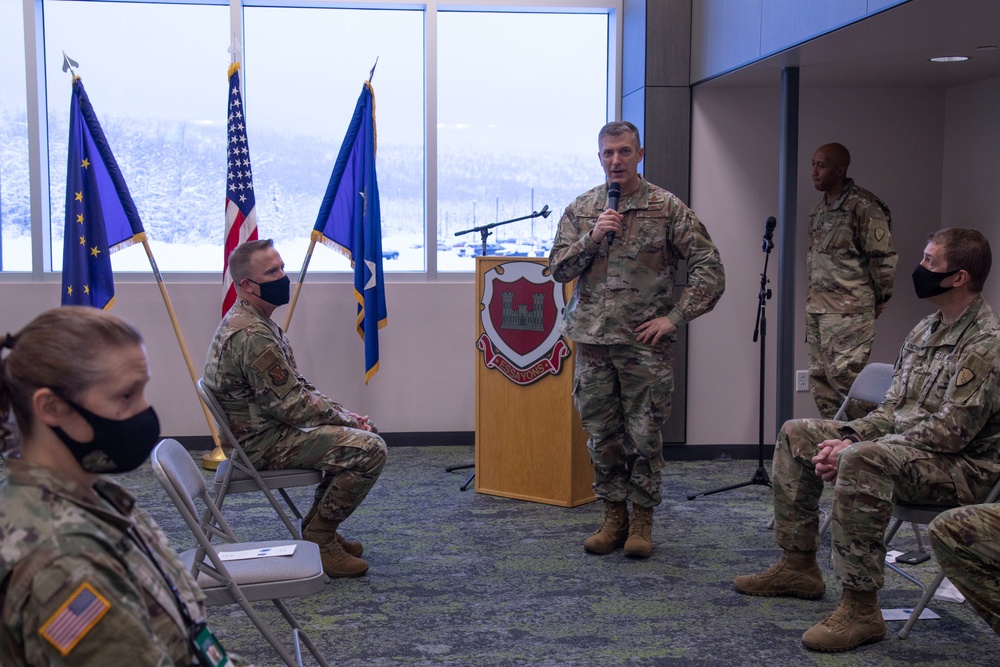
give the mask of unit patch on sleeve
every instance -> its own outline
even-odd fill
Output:
[[[83,583],[74,592],[44,624],[39,631],[40,635],[48,641],[65,657],[104,616],[111,608],[111,604],[88,583]]]
[[[975,374],[969,367],[962,367],[959,372],[956,378],[956,387],[962,387],[975,379]]]
[[[268,347],[252,364],[253,369],[264,377],[273,391],[281,398],[288,394],[292,387],[291,379],[289,370],[273,347]]]

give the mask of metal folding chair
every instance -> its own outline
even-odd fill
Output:
[[[882,404],[892,381],[894,365],[880,362],[873,362],[866,365],[855,379],[845,399],[833,419],[839,421],[845,421],[848,406],[851,400],[856,400],[878,405]],[[832,521],[832,513],[821,509],[825,516],[818,533],[822,536],[829,527]],[[773,529],[774,521],[773,515],[768,526]]]
[[[322,591],[326,582],[318,546],[308,541],[279,541],[239,542],[208,493],[203,476],[189,453],[176,440],[166,439],[158,443],[151,456],[151,464],[155,474],[197,540],[198,547],[181,553],[179,558],[188,566],[206,596],[207,606],[238,604],[288,666],[301,665],[301,659],[292,655],[255,611],[250,602],[270,600],[291,627],[296,655],[300,655],[298,640],[302,641],[319,664],[328,667],[328,663],[284,603],[283,598],[301,597]],[[290,555],[222,561],[222,553],[263,549],[294,544],[294,553]],[[200,522],[195,497],[203,503],[213,520]],[[224,543],[213,545],[212,538],[222,539]]]
[[[885,542],[887,547],[903,523],[910,523],[918,537],[918,550],[927,551],[920,540],[916,525],[927,525],[938,515],[957,506],[924,505],[898,502],[893,505],[893,520],[886,533]],[[918,586],[922,591],[922,595],[898,635],[900,639],[905,639],[927,605],[931,600],[945,578],[944,572],[940,570],[930,585],[926,585],[894,564],[886,562],[886,566]],[[1000,492],[1000,479],[998,479],[989,493],[982,502],[987,503],[997,502]]]
[[[300,539],[302,514],[285,490],[289,488],[318,484],[322,479],[322,471],[306,469],[256,470],[229,426],[228,418],[215,396],[204,386],[203,379],[199,378],[196,384],[198,393],[207,406],[230,450],[228,460],[221,462],[215,474],[215,504],[221,509],[227,494],[262,491],[294,539]],[[294,523],[277,501],[271,490],[277,490],[296,519]]]

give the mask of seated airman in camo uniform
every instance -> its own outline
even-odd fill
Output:
[[[324,479],[316,490],[314,504],[304,520],[303,538],[319,544],[325,572],[332,577],[362,576],[369,566],[361,557],[362,543],[344,539],[338,532],[339,525],[351,515],[373,487],[384,466],[387,452],[385,443],[368,417],[353,413],[323,395],[298,371],[288,338],[270,316],[278,306],[289,302],[289,281],[280,256],[270,240],[244,242],[230,254],[229,267],[238,298],[219,325],[208,353],[203,381],[225,410],[232,430],[258,469],[306,468],[324,471]]]
[[[825,583],[817,561],[819,515],[818,504],[825,480],[834,485],[832,546],[835,572],[844,591],[839,605],[830,616],[804,633],[802,640],[807,648],[820,651],[843,651],[883,639],[886,632],[876,593],[882,587],[885,554],[884,533],[890,520],[894,501],[965,505],[983,501],[1000,472],[1000,320],[980,294],[992,263],[989,243],[980,232],[968,229],[945,229],[931,234],[913,278],[916,295],[940,308],[915,326],[904,342],[884,404],[866,416],[849,422],[808,419],[786,421],[778,437],[773,462],[775,537],[783,552],[780,560],[762,573],[737,577],[733,584],[740,593],[761,596],[791,596],[813,600],[825,594]]]
[[[930,525],[929,532],[935,556],[948,578],[962,593],[981,617],[1000,635],[1000,502],[964,507],[950,510],[936,517]]]
[[[585,551],[604,555],[622,546],[627,557],[648,557],[652,551],[652,515],[662,499],[661,471],[664,466],[661,429],[670,412],[673,388],[672,347],[678,327],[713,309],[724,291],[725,278],[719,252],[705,227],[688,207],[671,193],[646,181],[637,171],[644,154],[637,128],[629,122],[612,122],[599,130],[599,156],[608,182],[590,190],[568,206],[561,219],[549,259],[552,276],[558,283],[578,279],[563,318],[562,334],[577,342],[573,398],[589,437],[588,447],[595,471],[594,493],[604,501],[605,517],[599,530],[583,542]],[[679,261],[687,261],[688,283],[675,303],[674,288]],[[608,206],[609,183],[620,183],[621,200],[617,210]],[[632,502],[632,516],[628,516],[627,500]]]
[[[835,143],[825,145],[816,150],[812,162],[812,178],[815,188],[825,194],[810,213],[810,241],[807,262],[806,336],[809,361],[810,387],[821,418],[832,419],[844,401],[854,380],[867,363],[875,334],[875,320],[884,310],[892,294],[897,257],[891,238],[891,219],[888,207],[872,193],[858,186],[846,175],[851,156],[843,145]],[[873,406],[850,405],[849,416],[860,416]]]

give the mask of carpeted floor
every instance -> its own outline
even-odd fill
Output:
[[[1000,640],[966,604],[935,602],[930,606],[942,619],[919,622],[906,641],[895,636],[902,623],[890,623],[887,640],[846,654],[828,655],[805,651],[799,640],[802,632],[833,609],[841,593],[829,566],[829,536],[820,551],[829,590],[821,601],[739,596],[731,587],[732,577],[764,568],[777,556],[769,529],[770,489],[756,485],[688,501],[686,495],[750,480],[757,461],[670,462],[664,472],[665,500],[655,513],[653,557],[642,562],[625,558],[620,551],[602,557],[585,554],[580,543],[601,521],[597,503],[570,509],[459,491],[469,471],[445,472],[444,467],[473,459],[468,447],[391,447],[388,465],[369,498],[344,526],[347,536],[362,540],[371,569],[364,578],[331,581],[321,595],[289,601],[289,606],[324,651],[329,663],[342,666],[527,665],[675,665],[679,666],[758,665],[1000,665]],[[279,665],[278,657],[236,606],[210,608],[210,621],[225,646],[260,665]],[[241,539],[279,539],[288,536],[268,505],[255,493],[227,498],[226,514]],[[122,477],[180,550],[194,543],[147,466]],[[880,598],[883,608],[912,606],[920,594],[914,586],[890,571]],[[272,606],[261,603],[258,608],[280,634],[287,627]],[[934,576],[933,561],[909,568],[924,581]],[[301,508],[310,505],[309,489],[293,494]],[[904,528],[898,545],[914,547],[911,531]]]

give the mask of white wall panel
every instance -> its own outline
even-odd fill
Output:
[[[978,228],[988,237],[993,250],[994,266],[983,292],[995,308],[1000,309],[1000,190],[997,186],[997,176],[1000,172],[1000,126],[997,121],[997,110],[1000,106],[1000,79],[994,79],[948,90],[946,106],[947,129],[945,136],[943,202],[941,219],[943,226],[962,226]]]

